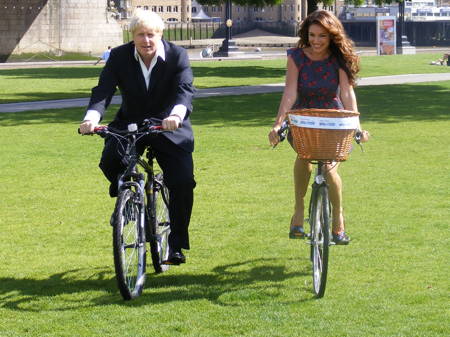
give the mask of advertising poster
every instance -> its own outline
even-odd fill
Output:
[[[393,16],[377,16],[377,55],[391,55],[396,54],[396,18]]]

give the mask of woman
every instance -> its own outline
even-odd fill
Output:
[[[358,111],[355,94],[353,88],[359,68],[359,59],[353,49],[353,43],[346,35],[341,23],[331,12],[319,10],[312,13],[302,22],[299,32],[300,39],[297,48],[293,48],[286,51],[288,56],[285,88],[274,125],[269,135],[269,140],[272,145],[276,145],[279,141],[278,131],[286,117],[286,113],[291,109],[306,108],[342,109],[354,111]],[[301,238],[306,235],[303,228],[304,216],[304,199],[307,189],[312,169],[312,165],[307,161],[297,157],[294,167],[295,199],[295,210],[291,220],[289,238]],[[348,244],[350,239],[345,232],[342,202],[342,180],[337,172],[338,162],[326,166],[331,202],[333,207],[332,226],[333,241],[337,244]],[[367,141],[369,137],[368,131],[363,131],[362,141]]]

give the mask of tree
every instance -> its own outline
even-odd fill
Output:
[[[276,5],[282,4],[285,0],[232,0],[233,3],[237,5],[244,6],[246,5],[251,6],[260,7]],[[203,5],[218,5],[223,4],[227,2],[227,0],[198,0],[199,3]]]

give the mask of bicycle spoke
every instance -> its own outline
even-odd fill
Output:
[[[312,229],[311,238],[312,251],[313,277],[314,292],[316,293],[317,297],[322,297],[324,294],[327,275],[328,257],[329,237],[329,220],[328,197],[326,189],[322,186],[315,192],[311,212],[311,217],[312,221],[311,225]]]
[[[140,204],[136,201],[140,199],[135,197],[135,192],[128,190],[124,190],[118,199],[116,206],[117,212],[120,216],[114,228],[114,258],[116,270],[116,275],[120,291],[124,299],[130,299],[139,295],[142,290],[145,276],[145,244],[141,241],[142,237],[140,232],[142,217]]]

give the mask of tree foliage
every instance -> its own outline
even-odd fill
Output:
[[[374,4],[381,7],[381,6],[385,4],[389,4],[398,2],[402,2],[404,0],[374,0]],[[367,2],[364,0],[346,0],[345,3],[347,5],[353,5],[357,7],[361,6]]]
[[[251,6],[260,7],[278,5],[282,4],[285,0],[232,0],[232,3],[237,5],[244,6],[246,5]],[[327,6],[331,6],[335,4],[335,0],[307,0],[308,14],[309,14],[318,9],[318,4],[321,3]],[[197,0],[202,5],[219,5],[223,4],[227,2],[227,0]],[[353,5],[357,7],[361,6],[367,2],[364,0],[345,0],[345,5]],[[374,0],[374,2],[377,6],[381,6],[384,4],[389,4],[397,2],[401,2],[404,0]]]
[[[285,0],[232,0],[232,3],[238,5],[243,6],[247,5],[251,6],[260,7],[276,5],[282,4]],[[198,2],[202,5],[218,5],[223,4],[227,2],[227,0],[198,0]]]

